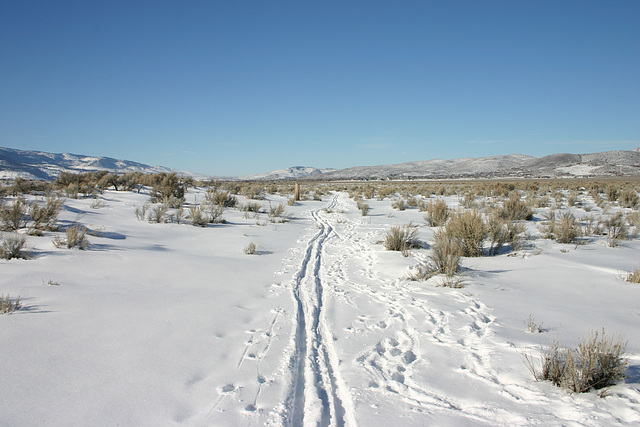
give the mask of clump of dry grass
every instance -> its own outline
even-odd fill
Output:
[[[150,206],[150,203],[146,202],[142,207],[135,207],[135,213],[136,217],[139,221],[143,221],[146,220],[146,215],[148,210]]]
[[[153,207],[149,215],[148,220],[151,223],[163,223],[168,221],[167,214],[170,206],[164,204],[160,204]]]
[[[27,258],[27,254],[22,250],[26,244],[26,240],[24,236],[15,233],[12,235],[4,236],[1,244],[0,245],[0,258],[7,260],[15,258],[18,259],[22,258],[23,259]]]
[[[559,215],[556,214],[555,211],[551,211],[547,217],[547,224],[543,226],[542,230],[548,238],[555,240],[559,243],[574,243],[579,237],[583,235],[581,227],[574,215],[569,212],[565,212]]]
[[[357,208],[361,211],[362,216],[367,216],[369,211],[370,211],[370,207],[369,204],[364,202],[362,198],[357,198],[356,201]]]
[[[470,211],[459,211],[452,214],[445,226],[445,231],[448,236],[459,241],[463,248],[464,256],[475,257],[483,255],[483,243],[488,233],[482,215],[476,210]]]
[[[0,207],[0,220],[2,225],[2,229],[6,231],[16,231],[26,226],[27,215],[26,217],[27,209],[27,203],[22,197],[18,197],[12,203],[4,204]]]
[[[269,209],[268,215],[270,222],[286,222],[287,220],[285,212],[286,206],[284,203],[279,203],[274,206],[270,204]]]
[[[399,211],[404,211],[405,209],[406,211],[407,205],[404,199],[403,198],[399,198],[392,203],[392,208]]]
[[[492,216],[485,222],[489,244],[488,255],[496,255],[501,248],[505,245],[510,245],[512,250],[518,250],[521,244],[521,236],[526,230],[525,225],[519,222],[509,220],[494,216]]]
[[[607,235],[608,243],[610,247],[617,247],[620,240],[625,240],[629,238],[629,231],[627,221],[622,212],[619,212],[601,222]]]
[[[259,202],[253,201],[248,201],[246,204],[241,207],[241,210],[245,212],[249,212],[258,213],[262,210],[262,206]],[[292,200],[295,205],[295,199],[289,199],[288,202]]]
[[[0,313],[9,314],[23,307],[20,301],[20,296],[15,300],[11,299],[9,295],[5,296],[3,294],[0,298]]]
[[[236,206],[238,202],[236,197],[231,194],[230,192],[213,190],[208,190],[205,196],[205,201],[211,205],[215,205],[220,206],[226,208],[232,208]]]
[[[448,235],[443,231],[439,230],[434,235],[435,242],[432,247],[430,258],[433,264],[435,272],[438,274],[443,274],[448,276],[452,276],[458,272],[460,267],[459,263],[464,253],[464,248],[460,241]]]
[[[29,215],[33,223],[31,227],[36,230],[54,230],[58,217],[60,211],[64,203],[63,199],[56,196],[51,195],[47,197],[44,207],[39,205],[38,201],[34,201],[29,208]]]
[[[495,212],[499,217],[510,221],[529,220],[533,218],[533,211],[528,207],[526,203],[522,201],[518,192],[515,191],[510,194],[509,198],[504,201],[502,207]]]
[[[606,336],[604,328],[603,331],[591,333],[581,340],[576,349],[562,348],[557,341],[552,342],[550,346],[542,350],[542,360],[540,365],[536,364],[530,355],[524,355],[526,365],[538,381],[550,381],[555,385],[577,393],[587,392],[591,389],[601,389],[607,387],[624,378],[624,372],[628,364],[627,359],[623,357],[627,344],[619,338]]]
[[[477,208],[476,197],[477,197],[475,193],[471,192],[464,194],[464,197],[459,199],[460,205],[468,209],[473,209]]]
[[[411,224],[403,226],[392,226],[385,236],[383,242],[385,249],[392,251],[399,251],[403,253],[403,255],[408,256],[408,251],[413,248],[420,247],[422,246],[417,237],[419,231]]]
[[[532,333],[540,333],[544,332],[543,323],[538,324],[535,320],[531,314],[525,322],[527,332]]]
[[[445,201],[441,199],[437,199],[437,200],[419,204],[419,210],[426,211],[424,218],[428,225],[434,227],[442,227],[446,222],[449,216],[449,210]]]
[[[627,275],[626,280],[627,282],[634,283],[640,283],[640,267],[639,267]]]
[[[626,188],[620,193],[619,197],[619,201],[622,206],[629,208],[633,208],[637,207],[640,202],[640,198],[635,190],[630,188]]]
[[[252,242],[250,242],[244,249],[244,253],[248,255],[253,255],[257,253],[256,250],[256,245]]]
[[[209,223],[209,219],[206,213],[205,207],[201,205],[194,206],[189,206],[189,213],[188,217],[190,221],[193,226],[205,227]]]
[[[76,224],[72,226],[67,228],[65,232],[66,234],[66,239],[61,238],[58,236],[55,237],[53,242],[56,247],[60,248],[65,247],[69,249],[76,248],[82,250],[86,249],[88,245],[88,241],[86,238],[87,229],[83,226],[79,224]]]
[[[439,230],[434,234],[435,241],[432,247],[428,262],[419,264],[414,271],[408,274],[408,279],[415,281],[423,281],[440,274],[450,277],[454,276],[460,270],[460,260],[463,256],[464,250],[459,241],[447,235],[443,230]]]

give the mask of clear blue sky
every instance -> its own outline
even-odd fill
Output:
[[[213,175],[239,176],[298,165],[340,168],[442,158],[475,157],[516,153],[540,156],[558,152],[583,153],[640,147],[640,0],[378,1],[161,1],[49,1],[11,0],[0,4],[0,147],[107,156]]]

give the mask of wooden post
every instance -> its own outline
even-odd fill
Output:
[[[294,197],[295,201],[300,201],[300,187],[298,183],[295,183],[294,190]]]

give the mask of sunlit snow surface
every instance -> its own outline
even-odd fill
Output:
[[[317,425],[372,426],[559,425],[576,426],[629,425],[640,423],[640,285],[626,283],[622,278],[640,263],[640,240],[623,241],[616,249],[597,238],[582,246],[558,244],[542,238],[533,221],[527,224],[532,237],[522,250],[491,257],[463,259],[463,289],[439,288],[439,278],[424,283],[404,280],[409,270],[427,257],[434,229],[426,226],[418,210],[393,211],[390,200],[369,200],[371,215],[363,217],[346,193],[333,193],[318,201],[304,201],[287,208],[288,223],[269,223],[264,213],[257,218],[229,208],[223,216],[229,223],[201,228],[184,223],[152,224],[136,220],[135,209],[149,200],[146,194],[106,191],[100,198],[107,205],[96,209],[93,199],[67,200],[59,221],[63,227],[77,221],[92,231],[87,251],[55,248],[52,233],[27,239],[32,259],[1,261],[0,293],[20,298],[25,308],[10,315],[0,315],[1,362],[0,425],[105,426],[200,426]],[[612,387],[606,399],[594,392],[575,396],[544,382],[535,382],[523,361],[522,352],[538,356],[540,347],[556,338],[572,347],[588,331],[602,328],[625,337],[630,365],[625,382]],[[387,252],[380,243],[391,224],[419,223],[419,236],[428,245],[405,258],[399,252]],[[527,333],[525,322],[530,316],[543,325],[543,333]],[[190,205],[203,200],[204,190],[192,188],[186,198]],[[258,255],[247,255],[242,251],[251,241],[257,245]],[[287,201],[285,197],[269,195],[263,206]],[[456,196],[445,199],[452,208],[459,203]],[[541,221],[544,208],[534,218]]]

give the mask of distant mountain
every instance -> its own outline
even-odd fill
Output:
[[[440,159],[379,166],[354,167],[325,173],[309,178],[327,180],[358,180],[407,179],[498,178],[510,177],[537,178],[617,176],[640,176],[640,148],[629,151],[611,151],[588,154],[574,154],[564,153],[551,155],[540,158],[524,155],[508,155],[477,158],[464,158],[449,160]]]
[[[298,166],[278,170],[261,174],[253,175],[237,178],[241,180],[276,180],[300,178],[312,178],[324,173],[333,171],[336,169],[320,169],[312,167]]]
[[[340,170],[298,166],[266,173],[236,178],[223,178],[245,180],[283,180],[287,179],[308,180],[381,180],[404,179],[455,179],[523,177],[528,178],[588,177],[611,176],[640,176],[640,148],[627,151],[611,151],[587,154],[577,154],[561,153],[538,158],[526,155],[515,154],[477,158],[463,158],[447,160],[438,159],[387,165],[354,167]],[[208,178],[159,166],[151,166],[136,162],[105,157],[97,157],[64,153],[56,154],[37,151],[26,151],[0,147],[0,179],[12,179],[17,178],[53,180],[63,172],[75,173],[107,170],[113,172],[170,173],[174,172],[200,179]]]
[[[339,170],[323,174],[320,178],[325,179],[409,179],[432,178],[451,178],[465,176],[481,176],[493,174],[499,171],[507,171],[520,166],[528,161],[534,160],[534,157],[523,155],[505,155],[480,158],[464,158],[449,160],[436,159],[434,160],[420,161],[389,165],[356,167]]]
[[[63,172],[73,173],[103,171],[122,173],[128,172],[163,173],[179,172],[169,168],[158,166],[151,166],[133,161],[119,160],[107,157],[97,157],[65,153],[56,154],[38,151],[27,151],[0,147],[0,179],[13,179],[20,177],[27,179],[53,180]]]

